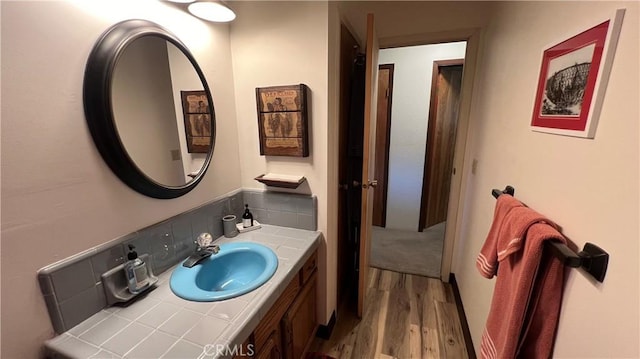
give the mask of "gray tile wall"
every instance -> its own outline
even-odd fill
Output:
[[[244,203],[248,204],[254,216],[260,223],[311,230],[316,230],[317,200],[315,196],[254,191],[245,190],[223,199],[211,202],[148,227],[121,237],[48,266],[38,271],[38,280],[56,333],[62,333],[70,329],[107,306],[104,290],[101,281],[101,274],[123,263],[128,252],[128,244],[134,244],[139,254],[149,253],[151,257],[153,272],[157,275],[177,264],[195,250],[194,240],[201,232],[209,232],[215,239],[223,234],[222,217],[228,214],[235,214],[239,219],[244,211]]]
[[[303,229],[316,231],[317,227],[317,198],[313,196],[275,192],[264,192],[258,191],[246,190],[242,192],[244,203],[248,205],[255,219],[261,223]],[[240,215],[244,212],[243,208],[240,208]]]

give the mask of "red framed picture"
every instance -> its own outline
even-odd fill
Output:
[[[543,54],[531,126],[534,131],[589,138],[594,138],[602,103],[625,10],[619,8],[614,16],[595,26],[546,49]]]

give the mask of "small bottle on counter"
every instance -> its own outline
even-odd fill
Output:
[[[243,215],[242,214],[242,219],[243,227],[246,228],[251,227],[254,225],[253,222],[253,216],[248,207],[248,204],[245,204],[245,211]]]
[[[139,258],[134,246],[130,244],[128,246],[130,251],[127,256],[128,261],[125,265],[125,272],[127,280],[129,292],[135,295],[140,293],[146,289],[150,284],[147,271],[146,263]]]

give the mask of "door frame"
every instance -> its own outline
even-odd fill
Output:
[[[469,129],[472,124],[470,113],[471,109],[472,95],[478,62],[481,42],[481,28],[468,28],[441,32],[431,32],[380,38],[380,49],[433,44],[448,42],[466,41],[465,66],[463,73],[458,124],[454,156],[454,168],[461,169],[452,175],[449,198],[449,203],[441,268],[441,275],[440,279],[444,282],[448,282],[451,271],[454,248],[460,239],[460,234],[462,226],[464,203],[469,184],[461,180],[471,175],[471,147],[466,145],[471,142],[471,133]]]
[[[458,66],[463,66],[464,72],[464,58],[460,59],[438,60],[433,61],[432,77],[429,109],[427,135],[423,172],[423,180],[421,198],[419,222],[418,232],[422,232],[426,224],[426,220],[428,197],[428,189],[431,182],[431,171],[433,163],[430,160],[434,150],[434,142],[437,112],[437,100],[438,78],[441,67]]]
[[[376,157],[377,160],[379,154],[383,155],[382,178],[381,182],[384,186],[378,186],[377,190],[382,190],[382,218],[381,227],[386,227],[387,202],[388,192],[388,182],[390,142],[391,123],[393,90],[394,66],[393,62],[388,64],[379,64],[378,69],[378,77],[381,69],[389,69],[388,99],[386,123],[386,130],[384,134],[385,146],[382,153],[378,153],[379,147],[377,144]],[[376,144],[380,138],[380,133],[376,132]],[[380,128],[377,118],[376,123],[377,129],[381,129]],[[379,170],[376,163],[376,172]],[[375,202],[375,196],[374,198],[374,204]]]
[[[347,199],[349,188],[347,183],[348,163],[347,159],[348,147],[348,129],[351,92],[351,77],[354,73],[352,68],[347,69],[344,60],[349,54],[349,66],[353,66],[352,62],[356,59],[359,47],[358,41],[349,27],[341,21],[340,26],[340,57],[339,62],[340,76],[338,80],[339,84],[339,104],[337,120],[337,126],[338,132],[337,136],[338,154],[337,163],[338,177],[337,206],[337,266],[336,271],[338,280],[336,287],[337,309],[346,297],[350,287],[355,284],[350,280],[357,281],[356,277],[351,277],[355,272],[355,261],[352,255],[353,247],[350,239],[349,224],[345,214],[348,210],[347,205]],[[345,276],[350,279],[344,281]],[[344,78],[346,73],[349,78]]]

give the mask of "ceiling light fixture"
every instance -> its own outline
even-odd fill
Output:
[[[203,1],[199,1],[189,5],[188,9],[191,14],[202,19],[214,22],[229,22],[235,19],[236,15],[231,9],[221,3],[217,2]]]

